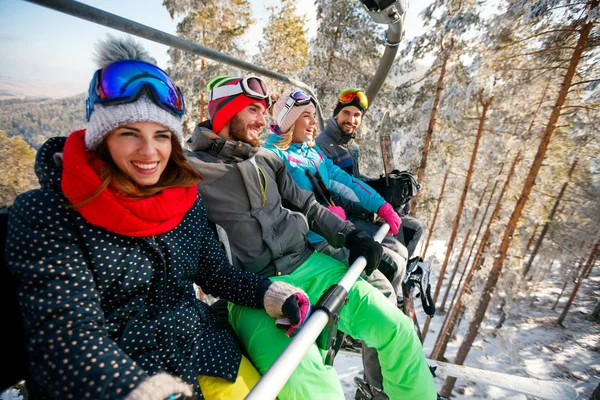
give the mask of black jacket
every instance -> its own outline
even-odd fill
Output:
[[[231,266],[208,225],[204,206],[199,197],[178,226],[164,234],[138,238],[119,235],[90,224],[70,205],[60,190],[61,168],[52,157],[64,147],[65,138],[54,138],[47,141],[37,154],[36,169],[42,188],[18,196],[11,211],[6,252],[9,269],[20,278],[19,300],[24,316],[31,377],[52,396],[58,398],[118,399],[124,397],[146,377],[164,370],[194,385],[197,397],[202,398],[197,381],[197,375],[215,376],[234,381],[242,355],[231,332],[215,328],[216,316],[208,306],[195,298],[192,282],[199,284],[205,292],[251,307],[262,307],[261,278]]]

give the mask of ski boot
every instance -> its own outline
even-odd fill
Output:
[[[344,337],[342,341],[341,348],[344,350],[355,353],[361,353],[362,351],[362,341],[355,339],[348,335],[344,335]]]
[[[365,380],[359,377],[355,377],[354,380],[357,386],[357,390],[355,396],[355,400],[389,400],[389,398],[382,390],[375,387],[366,382]]]

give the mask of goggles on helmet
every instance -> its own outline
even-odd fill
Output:
[[[89,122],[95,103],[112,105],[135,102],[142,92],[146,92],[157,105],[181,119],[185,111],[184,99],[181,91],[164,71],[155,65],[137,60],[124,60],[115,62],[103,68],[96,71],[91,81],[86,102],[86,117]]]
[[[277,117],[278,124],[282,124],[281,123],[289,113],[294,106],[301,106],[306,105],[312,102],[316,109],[317,104],[314,98],[301,90],[297,90],[289,95],[284,106]]]
[[[339,98],[339,103],[346,104],[351,103],[354,99],[358,99],[360,105],[359,107],[362,111],[368,107],[368,99],[366,95],[362,90],[354,88],[350,88],[345,90],[340,93]]]
[[[242,93],[248,97],[259,100],[265,100],[267,108],[270,106],[270,100],[267,87],[263,80],[257,77],[252,76],[242,78],[239,82],[233,85],[225,85],[213,88],[209,91],[209,102],[225,97],[233,96]]]

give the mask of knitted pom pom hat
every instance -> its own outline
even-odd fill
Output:
[[[276,120],[277,124],[280,128],[281,132],[286,133],[293,127],[296,121],[302,114],[312,103],[310,102],[304,105],[292,105],[290,111],[284,115],[281,115],[282,111],[285,107],[286,103],[290,97],[290,93],[286,93],[285,95],[281,96],[277,102],[273,106],[273,116]]]
[[[213,132],[217,133],[221,131],[226,124],[231,120],[231,118],[241,111],[247,106],[254,103],[262,103],[266,110],[268,103],[264,100],[255,99],[247,96],[242,92],[236,94],[219,98],[209,101],[208,106],[208,112]],[[207,83],[207,89],[210,93],[214,88],[225,86],[239,84],[242,78],[226,76],[217,76]]]
[[[85,138],[86,150],[91,151],[95,150],[109,133],[120,126],[137,122],[155,122],[167,128],[175,134],[181,144],[183,140],[183,135],[181,119],[177,116],[159,106],[146,94],[141,94],[134,102],[112,105],[95,103],[86,128]],[[95,60],[100,70],[117,61],[132,60],[138,60],[156,65],[156,61],[142,46],[131,37],[122,37],[118,38],[108,35],[107,39],[98,43],[96,47]],[[97,90],[94,86],[89,90]]]

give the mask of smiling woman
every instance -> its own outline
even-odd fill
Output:
[[[307,316],[308,300],[303,291],[283,282],[273,283],[253,273],[233,268],[210,228],[196,185],[201,176],[188,164],[182,150],[182,117],[186,109],[181,91],[133,39],[108,39],[99,46],[99,67],[91,79],[87,101],[87,128],[63,137],[50,138],[39,150],[35,167],[42,187],[18,196],[10,212],[6,248],[8,270],[19,280],[19,303],[23,316],[28,364],[27,384],[33,399],[41,391],[46,398],[114,398],[153,400],[203,398],[209,400],[244,398],[260,375],[243,355],[231,331],[216,326],[217,313],[194,296],[194,283],[208,293],[245,307],[265,308],[270,318],[286,318],[291,325],[299,325]],[[40,243],[33,251],[30,243]],[[55,365],[70,365],[63,369]]]

